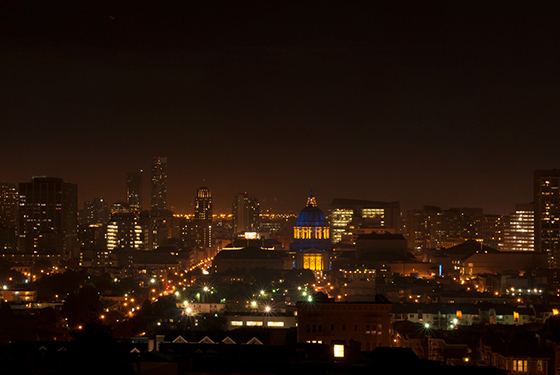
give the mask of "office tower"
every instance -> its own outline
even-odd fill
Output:
[[[133,172],[126,174],[126,202],[130,207],[134,211],[140,212],[142,209],[142,197],[143,199],[142,190],[142,169],[138,172]]]
[[[409,247],[416,250],[429,249],[439,249],[443,247],[451,247],[463,242],[468,239],[476,239],[480,238],[483,226],[484,216],[482,208],[469,208],[465,207],[443,210],[439,207],[425,205],[423,209],[411,210],[407,212],[406,225],[407,239]],[[490,221],[495,223],[497,221],[489,217]]]
[[[77,245],[77,184],[65,183],[62,178],[33,177],[32,182],[19,183],[19,211],[18,215],[19,233],[19,251],[27,253],[57,253],[73,251]]]
[[[152,164],[151,187],[151,210],[167,210],[167,157],[155,157]]]
[[[15,185],[6,183],[0,183],[0,251],[15,251],[17,248],[17,220],[18,194]]]
[[[354,230],[350,228],[350,223],[354,222],[353,228],[370,228],[371,230],[380,229],[394,233],[399,233],[399,223],[400,207],[399,202],[382,202],[347,199],[335,198],[332,203],[330,208],[331,226],[331,237],[332,243],[338,243],[342,241],[344,234],[352,238]]]
[[[141,214],[141,225],[144,232],[144,250],[152,251],[162,246],[180,245],[183,240],[183,230],[186,224],[187,219],[183,217],[175,217],[172,212],[165,210],[158,210],[154,211],[146,211]]]
[[[195,220],[212,220],[212,202],[211,191],[206,187],[200,187],[197,191],[197,195],[195,199],[195,209],[194,216]]]
[[[408,247],[415,250],[430,249],[435,249],[441,247],[442,240],[445,240],[445,235],[442,229],[442,218],[443,212],[440,207],[432,206],[424,206],[423,209],[408,210],[406,218],[406,227]]]
[[[142,228],[140,224],[140,218],[138,214],[131,211],[130,207],[123,203],[119,202],[111,205],[111,217],[107,225],[107,250],[113,250],[117,249],[122,250],[130,250],[132,249],[139,250],[143,249]]]
[[[549,268],[558,268],[560,264],[558,257],[560,253],[560,170],[536,170],[534,173],[534,213],[535,235],[535,251],[546,253],[548,257],[548,264]]]
[[[236,196],[232,206],[233,220],[233,233],[234,235],[248,231],[258,231],[260,222],[260,206],[257,199],[248,197],[247,192],[245,192]]]
[[[197,191],[197,195],[195,199],[195,206],[194,219],[196,230],[196,244],[203,247],[212,247],[212,202],[211,191],[206,187],[200,187]]]
[[[510,215],[504,228],[504,238],[499,244],[498,249],[501,251],[534,251],[534,204],[516,204],[516,211]]]
[[[108,222],[109,218],[109,208],[107,204],[102,197],[98,197],[91,201],[84,201],[82,215],[80,218],[81,224],[83,226],[100,223],[104,224]]]

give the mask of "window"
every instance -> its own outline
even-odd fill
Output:
[[[247,326],[263,326],[263,322],[261,321],[247,321]]]
[[[334,357],[337,358],[343,358],[344,356],[344,345],[334,345],[333,349],[334,353]]]
[[[545,371],[543,369],[543,360],[537,360],[537,372],[543,373],[541,372]]]
[[[243,322],[241,321],[231,321],[230,324],[232,326],[243,326]]]
[[[512,371],[515,372],[527,372],[528,370],[528,361],[526,360],[513,360],[512,365]]]
[[[268,323],[267,321],[267,326],[272,327],[282,327],[284,326],[284,322],[280,321],[272,322],[274,321],[269,321]]]

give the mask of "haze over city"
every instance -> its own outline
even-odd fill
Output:
[[[109,202],[125,200],[124,174],[142,169],[148,173],[153,156],[168,156],[168,204],[179,213],[191,213],[196,188],[207,185],[213,192],[215,212],[229,212],[234,195],[246,191],[260,199],[263,211],[299,212],[311,187],[324,208],[336,197],[400,202],[403,211],[429,204],[444,207],[482,207],[486,213],[509,213],[515,204],[532,201],[532,170],[558,167],[558,52],[553,13],[526,3],[402,4],[369,2],[324,4],[317,2],[275,4],[267,2],[157,2],[124,0],[87,2],[54,1],[39,3],[31,1],[4,1],[0,6],[0,71],[2,128],[0,181],[23,182],[36,175],[55,176],[79,185],[79,203],[101,195]]]

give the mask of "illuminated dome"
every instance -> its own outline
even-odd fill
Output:
[[[322,210],[317,207],[316,199],[311,192],[308,198],[306,207],[299,213],[297,221],[294,227],[294,239],[300,248],[308,248],[312,247],[319,248],[324,248],[324,243],[329,243],[329,225]]]
[[[308,198],[306,207],[299,213],[296,225],[298,227],[328,227],[328,224],[325,215],[322,210],[317,207],[316,198],[311,194]]]

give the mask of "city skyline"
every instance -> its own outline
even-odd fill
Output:
[[[136,170],[149,171],[149,159],[159,154],[169,157],[168,204],[178,212],[192,213],[192,195],[200,185],[213,190],[215,211],[229,212],[233,196],[245,190],[258,197],[263,207],[285,212],[301,210],[300,200],[313,186],[321,207],[338,197],[384,201],[400,201],[403,210],[420,208],[424,205],[481,207],[488,213],[510,213],[517,204],[531,201],[533,170],[558,168],[560,152],[556,145],[559,116],[557,112],[560,55],[556,47],[554,12],[525,3],[411,4],[404,6],[374,2],[355,4],[290,3],[282,7],[264,3],[210,4],[200,1],[181,3],[168,1],[140,3],[127,0],[81,4],[64,0],[56,2],[7,1],[0,4],[0,31],[3,133],[0,139],[0,157],[7,161],[0,171],[0,181],[15,183],[29,180],[34,175],[55,176],[79,185],[79,205],[101,195],[109,202],[124,201],[123,175]]]
[[[366,199],[361,196],[354,196],[351,190],[336,195],[324,196],[324,191],[333,191],[327,186],[312,186],[306,187],[302,185],[300,193],[293,202],[286,202],[279,197],[267,198],[268,193],[263,189],[257,189],[263,193],[253,193],[249,189],[244,189],[264,204],[261,213],[297,213],[302,208],[301,197],[306,195],[312,189],[319,192],[318,201],[322,207],[327,208],[332,204],[333,200],[341,198],[347,199],[369,200],[383,202],[399,202],[401,206],[401,212],[417,209],[421,209],[425,206],[437,206],[444,209],[465,207],[474,208],[482,208],[485,214],[494,214],[507,215],[514,211],[516,205],[531,203],[533,199],[533,193],[517,202],[507,202],[491,205],[491,207],[505,207],[501,212],[493,211],[482,205],[471,205],[463,203],[458,199],[448,198],[436,202],[430,201],[422,202],[418,199],[399,199],[398,195],[391,199],[379,199],[379,196],[370,196]],[[189,183],[189,192],[182,192],[178,195],[171,196],[171,202],[167,207],[176,214],[194,214],[196,209],[192,201],[192,193],[196,193],[202,184],[208,185],[209,189],[225,191],[218,186],[213,187],[206,184],[207,180],[203,179],[201,184]],[[78,206],[82,207],[84,203],[99,198],[105,199],[109,204],[127,201],[126,192],[126,179],[122,178],[133,173],[127,173],[121,177],[122,186],[107,191],[103,194],[97,194],[93,191],[93,195],[87,196],[82,191],[82,185],[78,184]],[[224,196],[213,197],[215,208],[214,213],[231,214],[231,205],[239,193],[229,189]],[[150,208],[151,190],[151,180],[142,182],[142,189],[150,193],[142,197],[142,205]],[[65,177],[45,175],[31,175],[27,180],[37,177],[61,178],[67,181]],[[523,184],[533,188],[532,176],[535,170],[530,175]],[[17,185],[20,181],[1,180],[0,182]],[[283,193],[283,197],[296,196],[295,191]],[[184,190],[179,187],[167,188],[176,193]],[[393,196],[382,192],[380,196],[387,197]],[[409,205],[412,201],[417,203],[416,207]],[[190,186],[197,186],[190,191]],[[448,205],[444,202],[454,202]],[[122,194],[118,190],[125,190]],[[92,189],[83,189],[90,192]],[[445,204],[437,204],[441,201]],[[552,171],[557,170],[553,167]]]

